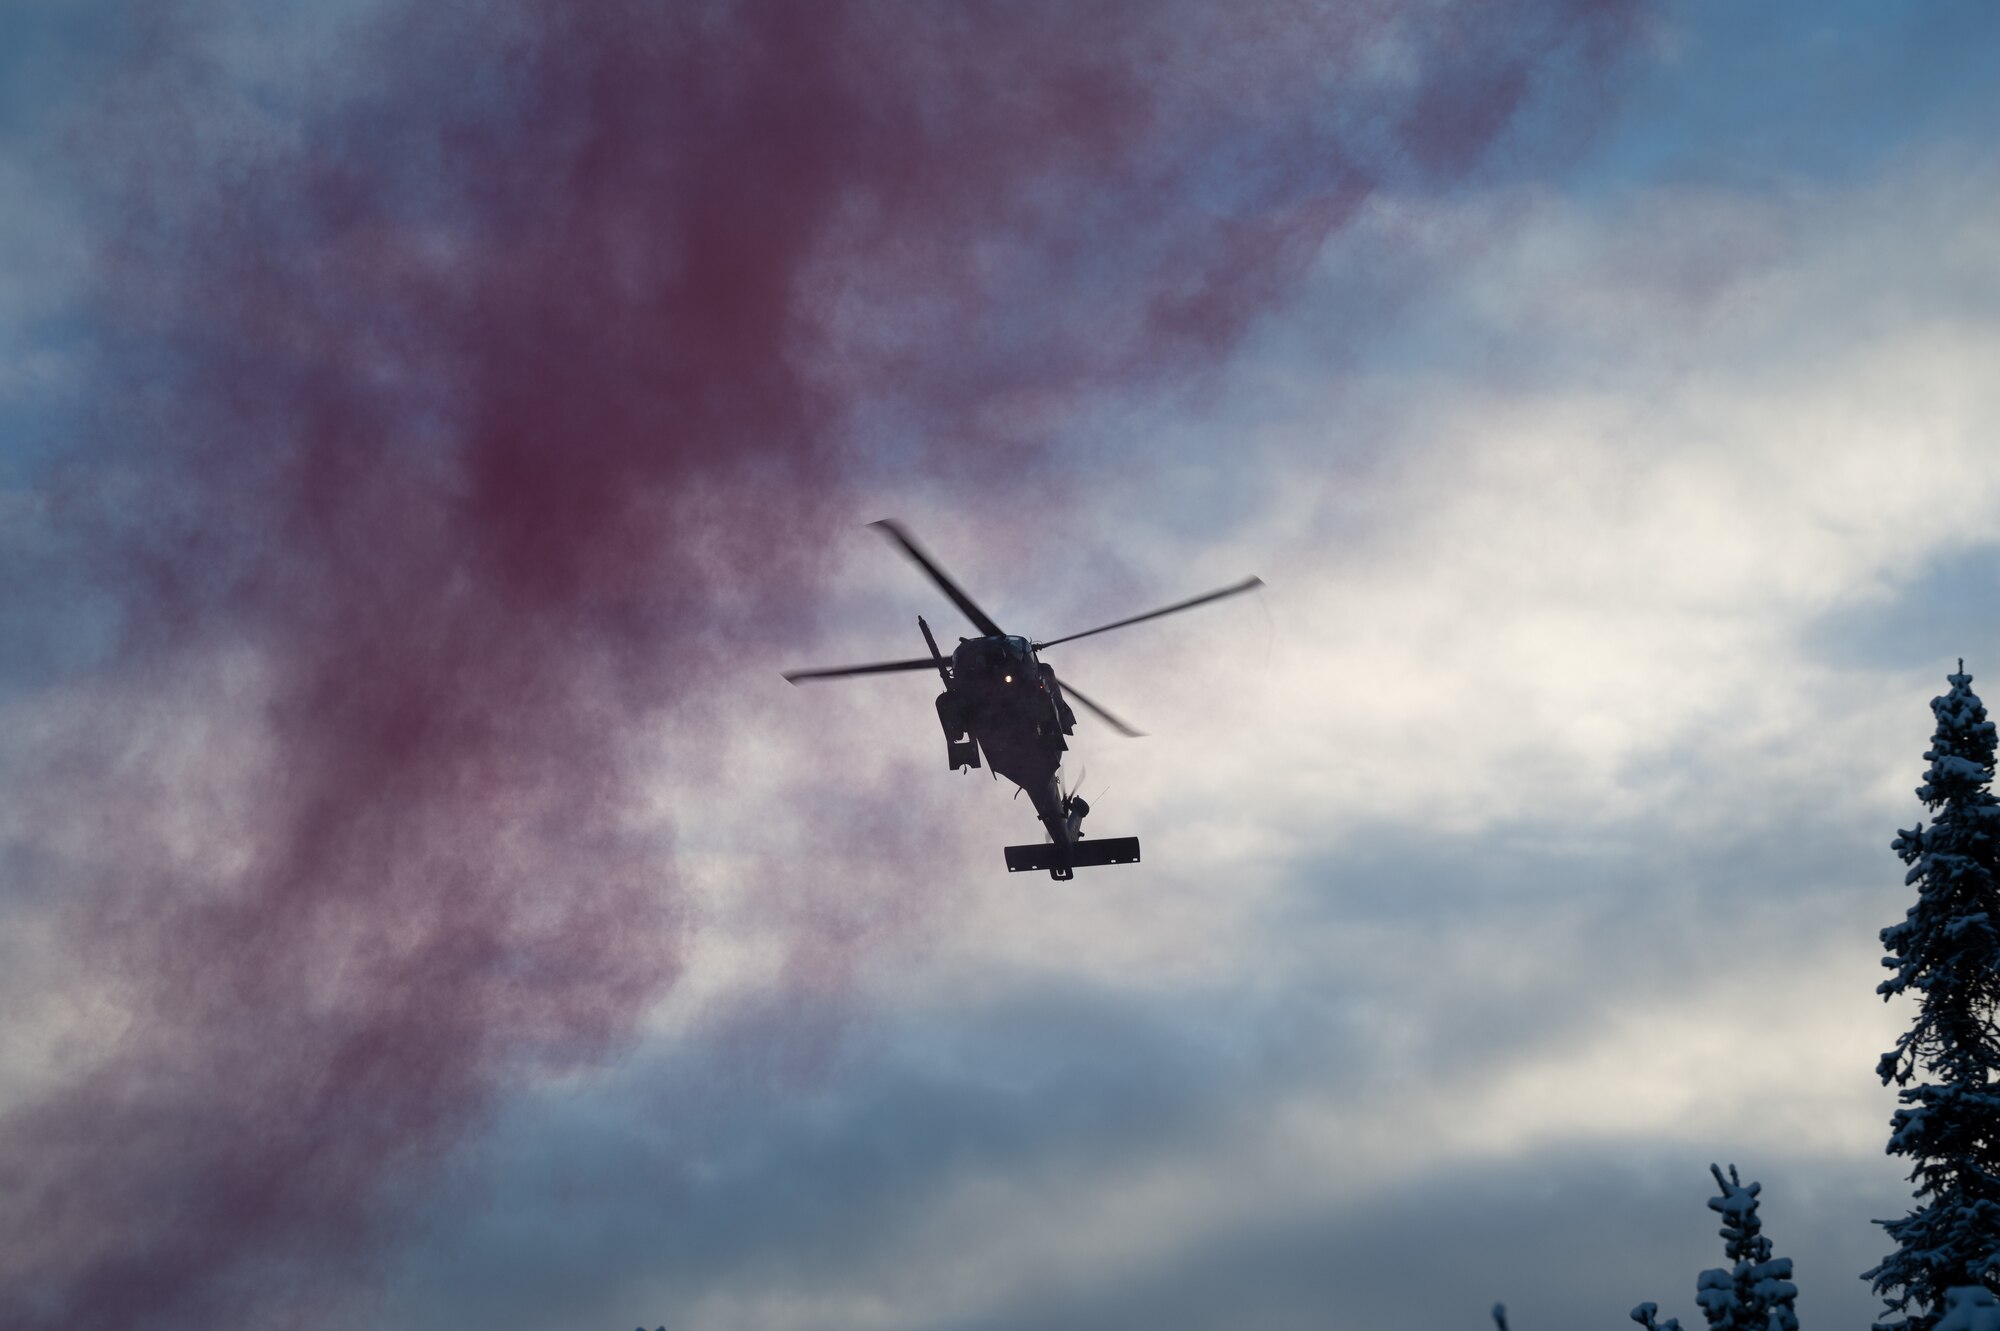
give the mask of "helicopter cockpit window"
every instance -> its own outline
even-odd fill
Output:
[[[1003,682],[1009,684],[1029,678],[1031,673],[1029,665],[1031,659],[1029,645],[1024,637],[1008,636],[1000,639],[1001,653],[1000,670]]]
[[[954,653],[954,669],[963,675],[981,677],[997,672],[1001,654],[990,639],[973,639],[962,643]]]
[[[953,654],[954,671],[967,678],[992,678],[1003,683],[1028,676],[1031,657],[1028,641],[1023,637],[1008,636],[997,638],[970,639],[962,643]]]

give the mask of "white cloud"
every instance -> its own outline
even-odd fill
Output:
[[[997,848],[1029,825],[989,782],[945,782],[923,687],[876,683],[814,705],[780,738],[760,730],[755,790],[695,802],[713,840],[812,853],[814,787],[908,803],[925,862],[879,866],[891,896],[942,874],[969,880],[922,935],[923,962],[892,948],[862,990],[950,1045],[959,1024],[1038,990],[1097,985],[1149,1011],[1239,1097],[1194,1146],[1172,1134],[1096,1165],[1066,1153],[949,1170],[870,1246],[903,1272],[886,1303],[856,1286],[817,1302],[782,1284],[702,1295],[714,1325],[790,1326],[811,1307],[825,1326],[925,1326],[1007,1305],[1022,1287],[1115,1286],[1277,1215],[1350,1214],[1385,1192],[1591,1143],[1729,1156],[1836,1160],[1898,1195],[1881,1146],[1891,1100],[1869,1069],[1907,1014],[1874,999],[1873,933],[1905,905],[1886,839],[1907,820],[1942,660],[1871,669],[1823,656],[1817,632],[1829,615],[1905,598],[1937,561],[2000,539],[1992,427],[2000,401],[2000,302],[1965,297],[2000,255],[1970,218],[1994,213],[2000,181],[1919,163],[1894,180],[1757,198],[1665,189],[1590,208],[1541,197],[1470,201],[1419,239],[1446,256],[1500,214],[1514,219],[1504,236],[1485,235],[1463,281],[1416,310],[1399,355],[1308,374],[1295,348],[1242,372],[1252,389],[1160,445],[1177,464],[1120,471],[1120,503],[1064,555],[960,556],[974,589],[1025,576],[1067,607],[1135,582],[1163,600],[1254,570],[1272,582],[1265,599],[1062,650],[1063,669],[1158,733],[1128,745],[1087,726],[1077,743],[1101,834],[1139,832],[1148,863],[1059,885],[997,872]],[[1148,485],[1176,494],[1214,439],[1266,486],[1261,511],[1196,553],[1165,539]],[[818,659],[860,655],[892,608],[934,599],[862,534],[848,587],[870,618]],[[807,832],[773,832],[771,809],[795,810]]]
[[[780,666],[914,653],[911,606],[953,636],[938,600],[865,531],[846,550],[827,633],[753,679],[719,679],[695,707],[722,739],[661,781],[698,927],[684,982],[652,1030],[661,1048],[700,1038],[708,1021],[787,985],[815,1004],[877,1003],[899,1019],[881,1038],[902,1058],[926,1040],[980,1063],[978,1019],[1040,994],[1093,993],[1134,1006],[1187,1063],[1163,1095],[1227,1081],[1229,1108],[1194,1108],[1168,1130],[1135,1112],[1125,1149],[1090,1157],[1091,1132],[1057,1122],[974,1163],[945,1158],[864,1241],[874,1261],[837,1280],[745,1266],[688,1296],[628,1269],[668,1319],[711,1328],[927,1327],[1005,1307],[1025,1287],[1113,1287],[1275,1215],[1350,1214],[1401,1186],[1587,1141],[1834,1157],[1877,1170],[1888,1100],[1867,1070],[1903,1016],[1873,999],[1872,931],[1903,908],[1887,836],[1906,821],[1941,660],[1894,673],[1822,658],[1814,631],[1830,613],[1902,598],[1938,559],[2000,540],[2000,379],[1999,178],[1954,162],[1912,162],[1891,180],[1758,196],[1668,186],[1592,205],[1531,193],[1468,199],[1446,211],[1383,199],[1326,260],[1326,285],[1393,244],[1453,273],[1374,355],[1315,365],[1313,331],[1358,312],[1308,307],[1270,333],[1210,414],[1182,422],[1154,456],[1076,463],[1075,485],[1112,495],[1075,541],[990,513],[953,513],[928,493],[885,495],[880,511],[909,517],[992,608],[1065,617],[1135,588],[1162,601],[1256,571],[1272,584],[1261,599],[1057,651],[1085,688],[1157,733],[1127,745],[1086,721],[1076,743],[1098,834],[1141,834],[1148,862],[1060,883],[1000,872],[998,846],[1035,835],[1028,813],[986,778],[946,777],[923,676],[793,692],[775,679]],[[46,1013],[11,1030],[0,1086],[34,1080],[74,1014]],[[171,769],[180,745],[230,747],[248,772],[263,762],[256,734],[162,733],[140,759]],[[787,949],[814,918],[851,949],[814,971]],[[1198,502],[1218,475],[1247,494],[1246,509]],[[224,857],[227,839],[189,833],[176,853]],[[0,398],[33,366],[0,358]],[[226,824],[229,792],[205,791],[201,809]],[[256,689],[220,670],[184,686]],[[261,54],[276,78],[300,56],[288,47]]]

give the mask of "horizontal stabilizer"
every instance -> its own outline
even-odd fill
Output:
[[[1065,846],[1048,843],[1004,847],[1007,866],[1011,872],[1046,870],[1053,871],[1076,868],[1139,862],[1140,858],[1140,842],[1136,837],[1092,838]]]

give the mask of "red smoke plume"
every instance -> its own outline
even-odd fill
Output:
[[[681,939],[670,833],[638,816],[637,780],[656,765],[698,760],[700,732],[657,754],[632,738],[760,634],[796,632],[846,479],[884,447],[907,465],[964,481],[1032,471],[1067,408],[1097,392],[1170,384],[1221,355],[1387,174],[1418,190],[1477,164],[1535,85],[1589,69],[1631,26],[1623,6],[1556,3],[1454,7],[1106,4],[509,3],[391,8],[340,39],[334,67],[252,39],[253,19],[199,6],[152,12],[144,49],[86,131],[101,217],[93,421],[48,486],[120,624],[119,649],[42,700],[29,771],[7,794],[32,830],[33,896],[63,903],[51,948],[73,977],[38,996],[38,1015],[66,1008],[81,1035],[0,1126],[0,1323],[16,1328],[308,1326],[365,1286],[386,1181],[422,1168],[479,1122],[507,1077],[601,1059],[674,982]]]

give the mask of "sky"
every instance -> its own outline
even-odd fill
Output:
[[[891,1330],[1482,1327],[1499,1301],[1519,1331],[1615,1326],[1642,1300],[1691,1322],[1696,1272],[1722,1263],[1710,1163],[1761,1181],[1765,1232],[1794,1263],[1806,1326],[1866,1326],[1883,1219],[1910,1206],[1874,1065],[1912,1013],[1878,998],[1879,931],[1910,904],[1890,839],[1924,814],[1914,795],[1945,674],[2000,670],[2000,262],[1996,10],[1976,3],[1020,4],[16,3],[0,9],[0,1024],[0,1316],[10,1326]],[[1063,881],[1005,873],[999,848],[1039,834],[1006,785],[946,770],[925,675],[790,687],[784,669],[917,654],[919,613],[948,640],[969,627],[866,523],[900,518],[1008,630],[1047,639],[1258,573],[1260,593],[1049,651],[1063,675],[1149,733],[1129,741],[1081,717],[1067,767],[1098,835],[1138,835],[1145,860]]]

